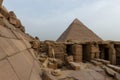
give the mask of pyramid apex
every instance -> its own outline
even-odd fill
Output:
[[[79,19],[75,18],[73,22],[73,23],[77,23],[77,24],[81,23]]]

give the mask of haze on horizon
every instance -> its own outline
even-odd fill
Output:
[[[104,40],[111,40],[120,41],[120,36],[119,38],[120,30],[120,0],[4,0],[4,4],[3,5],[9,10],[11,10],[15,12],[17,16],[25,27],[26,28],[26,32],[34,36],[38,36],[40,39],[41,40],[55,40],[62,34],[75,18],[77,18],[83,23],[90,29],[94,32]]]

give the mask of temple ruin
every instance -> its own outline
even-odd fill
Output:
[[[33,37],[27,33],[26,34],[25,28],[21,22],[13,11],[8,11],[2,4],[3,0],[0,0],[0,80],[120,80],[120,42],[118,41],[105,41],[102,39],[91,30],[86,27],[82,22],[77,19],[74,20],[70,25],[56,41],[47,40],[43,41],[42,41],[37,37]]]

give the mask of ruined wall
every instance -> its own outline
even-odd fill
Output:
[[[72,47],[73,55],[75,63],[76,62],[82,62],[82,53],[83,55],[82,51],[83,53],[82,49],[82,45],[74,44]]]
[[[116,55],[116,65],[120,65],[120,45],[115,45]]]
[[[64,57],[66,53],[66,49],[65,51],[66,47],[63,43],[57,43],[53,41],[47,41],[47,43],[46,41],[44,45],[46,45],[46,53],[47,53],[49,57],[53,58],[54,57],[58,59],[64,60]]]

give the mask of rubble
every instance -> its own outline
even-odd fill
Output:
[[[70,65],[73,70],[80,70],[80,64],[73,62],[69,62]]]
[[[60,70],[58,69],[59,70],[54,70],[50,73],[55,76],[59,76],[62,75]]]

